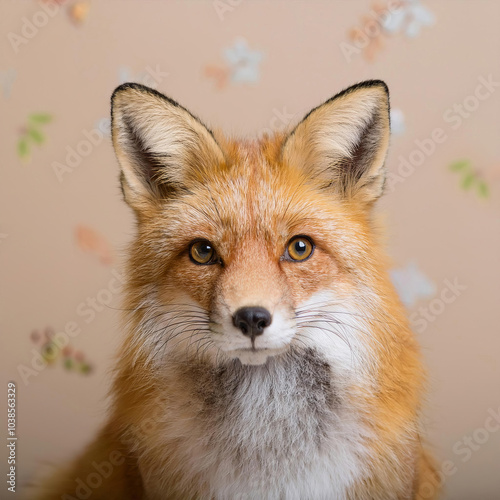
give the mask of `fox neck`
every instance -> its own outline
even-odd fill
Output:
[[[238,360],[229,360],[217,366],[207,366],[202,363],[180,368],[186,378],[192,381],[194,397],[199,398],[204,407],[206,418],[217,420],[225,413],[237,414],[252,407],[256,413],[262,412],[257,425],[267,426],[266,415],[272,421],[278,418],[281,411],[285,411],[294,405],[294,412],[309,414],[314,418],[318,432],[325,422],[340,405],[339,396],[333,380],[331,369],[326,361],[316,350],[309,348],[291,348],[288,352],[269,358],[265,364],[256,366],[244,365]],[[321,437],[318,433],[315,440],[319,442]],[[249,427],[254,423],[248,421]]]

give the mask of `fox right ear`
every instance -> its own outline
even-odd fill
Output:
[[[222,152],[212,134],[201,122],[185,109],[174,101],[154,90],[136,83],[126,83],[116,89],[111,97],[112,135],[113,144],[121,169],[121,182],[125,199],[131,207],[140,212],[145,203],[172,196],[175,192],[186,188],[190,180],[201,179],[206,168],[222,163],[224,159]]]
[[[354,199],[368,207],[382,194],[385,177],[385,159],[387,152],[390,132],[389,125],[389,96],[387,87],[384,82],[377,80],[360,83],[345,90],[311,111],[295,128],[285,140],[282,149],[282,157],[285,162],[303,170],[316,183],[323,189],[335,191],[345,198]]]

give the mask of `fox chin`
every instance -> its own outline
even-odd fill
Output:
[[[177,102],[146,86],[130,83],[119,86],[112,95],[112,139],[118,161],[123,198],[135,213],[138,229],[128,251],[123,311],[123,342],[116,362],[108,419],[98,436],[77,458],[44,481],[33,498],[44,499],[298,499],[387,500],[437,498],[441,486],[433,460],[422,445],[421,412],[426,380],[419,349],[387,272],[388,265],[373,213],[375,203],[383,192],[390,132],[388,87],[381,80],[354,84],[309,112],[292,130],[253,140],[234,140],[211,130]]]

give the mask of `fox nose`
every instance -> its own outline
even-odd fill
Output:
[[[266,309],[262,307],[244,307],[237,310],[233,316],[233,322],[234,326],[240,329],[244,335],[251,337],[252,341],[257,336],[262,334],[265,328],[271,324],[272,318],[271,313]]]

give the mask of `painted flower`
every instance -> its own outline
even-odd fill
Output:
[[[405,306],[410,307],[414,305],[421,299],[431,297],[436,293],[436,287],[434,283],[421,272],[416,263],[412,262],[407,265],[406,267],[392,270],[390,274],[393,283],[399,295],[401,300]]]
[[[260,77],[259,66],[263,58],[263,53],[256,51],[250,49],[246,40],[241,37],[234,42],[233,46],[225,49],[224,52],[224,56],[231,69],[230,79],[235,83],[254,83],[258,81]]]
[[[391,131],[393,135],[402,135],[405,131],[406,127],[405,126],[405,118],[403,113],[401,109],[397,108],[392,108],[390,112]]]
[[[113,251],[111,246],[105,237],[92,228],[81,224],[75,228],[75,237],[77,245],[80,249],[87,253],[94,254],[102,264],[108,266],[112,264],[114,260]]]
[[[428,27],[433,25],[436,20],[434,14],[428,8],[421,4],[420,0],[404,0],[399,7],[391,11],[390,15],[385,18],[382,23],[384,29],[390,33],[395,33],[404,32],[408,37],[413,38],[419,35],[422,27]]]

